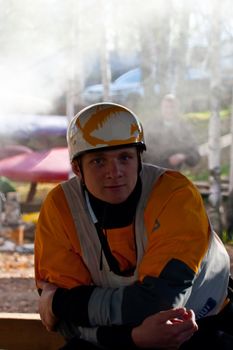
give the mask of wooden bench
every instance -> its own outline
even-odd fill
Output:
[[[194,181],[194,183],[198,189],[201,194],[204,198],[208,198],[208,197],[210,193],[210,183],[207,181]],[[223,181],[225,180],[221,181],[221,191],[222,197],[223,199],[227,199],[229,195],[230,190],[229,189],[229,181]]]
[[[38,314],[12,313],[0,313],[0,350],[57,350],[64,345],[64,341],[62,337],[58,334],[54,332],[48,332],[44,327],[41,322]]]

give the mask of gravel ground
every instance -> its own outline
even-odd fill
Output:
[[[37,312],[38,296],[35,286],[34,277],[34,258],[33,254],[28,254],[0,252],[0,301],[1,299],[0,308],[0,312],[12,312],[33,313]],[[226,247],[231,259],[231,270],[233,275],[233,245],[227,245]]]
[[[0,301],[1,299],[0,308],[0,312],[14,312],[33,313],[37,312],[38,296],[35,286],[34,277],[34,254],[27,254],[0,252]]]

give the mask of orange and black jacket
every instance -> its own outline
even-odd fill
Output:
[[[65,325],[63,332],[67,338],[79,333],[78,327],[98,327],[97,336],[99,342],[103,344],[109,338],[105,334],[111,334],[112,342],[119,345],[118,335],[114,338],[113,334],[115,329],[122,335],[121,340],[127,338],[130,344],[130,328],[139,324],[148,316],[156,312],[185,304],[184,296],[190,294],[202,261],[208,249],[211,230],[201,196],[193,184],[185,177],[178,172],[166,171],[154,185],[145,207],[143,220],[147,231],[147,245],[138,270],[138,279],[130,285],[119,288],[110,288],[95,285],[88,269],[82,257],[82,250],[73,219],[62,186],[58,185],[48,195],[42,206],[36,232],[35,243],[35,270],[36,280],[46,280],[59,286],[54,296],[53,303],[53,312],[61,320],[61,324]],[[90,202],[100,225],[103,234],[107,239],[108,247],[110,251],[109,268],[114,271],[114,261],[117,261],[120,273],[133,271],[136,265],[137,253],[134,236],[134,220],[138,202],[141,195],[141,179],[139,178],[136,188],[126,202],[118,205],[110,205],[95,198],[89,193]],[[93,295],[98,294],[103,296],[105,292],[114,304],[112,308],[117,310],[118,316],[112,316],[109,310],[109,317],[101,316],[101,310],[97,307],[91,308]],[[106,249],[102,249],[99,258],[99,268],[101,269],[101,254],[107,254]],[[166,198],[161,205],[160,198]],[[118,305],[116,299],[121,301]]]

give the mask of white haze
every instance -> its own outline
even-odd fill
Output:
[[[103,22],[107,27],[107,45],[113,49],[117,38],[117,47],[122,53],[129,54],[140,47],[139,43],[137,27],[158,19],[160,15],[164,15],[166,1],[150,0],[143,1],[139,0],[49,0],[14,0],[10,1],[5,0],[0,1],[1,15],[0,40],[0,98],[1,114],[20,113],[44,113],[49,114],[52,110],[56,99],[67,91],[69,82],[79,78],[79,83],[83,88],[85,79],[92,69],[93,58],[98,56],[101,50],[103,30]],[[210,1],[173,0],[169,2],[175,4],[175,10],[182,12],[185,6],[195,11],[201,7],[205,14],[209,12]]]

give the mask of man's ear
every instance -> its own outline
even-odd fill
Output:
[[[82,180],[82,173],[81,173],[79,165],[77,160],[73,160],[75,161],[72,161],[71,166],[72,166],[72,170],[76,176],[78,176],[79,179]]]

